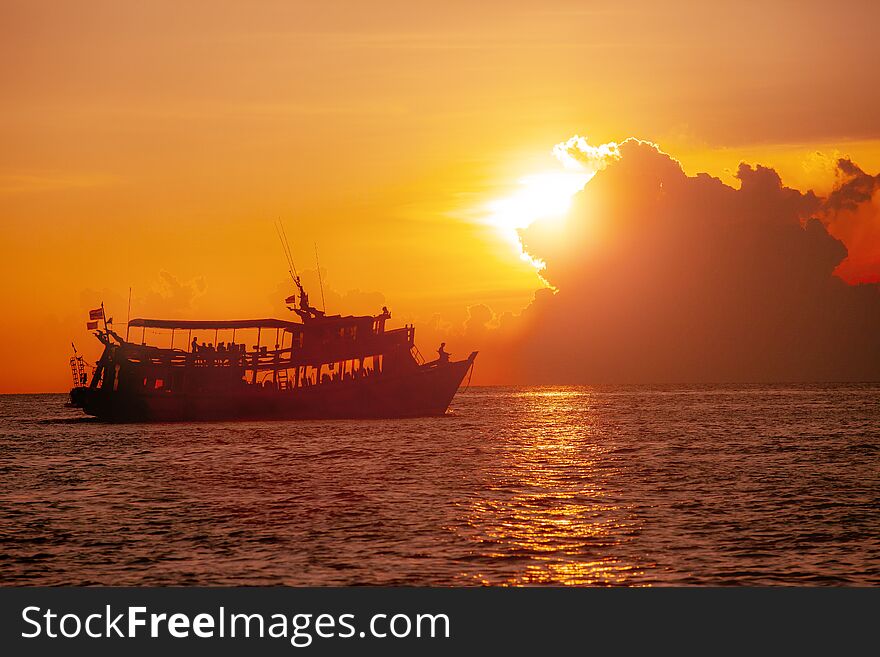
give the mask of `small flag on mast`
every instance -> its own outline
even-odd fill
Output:
[[[89,320],[99,320],[104,318],[104,312],[103,307],[95,309],[89,311]]]
[[[98,324],[100,323],[96,320],[97,321],[91,321],[87,322],[87,329],[90,330],[94,330],[98,329]]]

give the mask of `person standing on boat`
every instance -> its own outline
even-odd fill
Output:
[[[193,337],[193,339],[191,345],[191,352],[193,353],[197,353],[199,348],[197,337]]]
[[[437,351],[439,357],[438,360],[439,363],[448,363],[449,361],[450,354],[445,351],[445,342],[442,342],[439,347]]]

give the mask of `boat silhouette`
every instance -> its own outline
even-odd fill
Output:
[[[351,316],[329,315],[311,306],[298,277],[293,278],[299,293],[285,299],[300,321],[267,319],[207,321],[199,320],[131,319],[124,339],[110,327],[102,306],[99,313],[105,324],[94,333],[105,346],[90,378],[71,360],[74,377],[69,406],[80,408],[87,414],[109,421],[128,422],[256,419],[395,418],[443,415],[474,362],[476,351],[463,360],[453,361],[440,345],[438,360],[424,362],[415,345],[415,327],[385,328],[391,314],[385,307],[379,315]],[[171,349],[146,344],[146,329],[171,331]],[[231,332],[231,342],[199,344],[198,334]],[[235,342],[236,332],[257,330],[256,344],[249,346]],[[178,331],[187,333],[187,349],[174,348],[174,338]],[[141,343],[130,341],[131,330],[141,328]],[[274,329],[275,343],[263,346],[262,341]]]

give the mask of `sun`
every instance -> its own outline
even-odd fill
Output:
[[[508,196],[489,202],[486,206],[486,221],[497,228],[503,237],[517,247],[522,258],[538,269],[543,269],[544,263],[532,257],[523,251],[518,231],[527,227],[539,219],[559,219],[564,217],[570,208],[573,196],[593,177],[594,172],[578,171],[546,171],[525,176],[519,179],[517,188]]]
[[[566,141],[556,144],[551,151],[558,167],[520,177],[513,193],[487,203],[482,209],[483,221],[497,228],[500,234],[516,248],[521,258],[532,265],[540,272],[546,266],[542,261],[533,257],[524,250],[519,232],[539,220],[563,219],[569,211],[574,196],[601,170],[610,162],[620,157],[619,145],[615,142],[608,142],[593,147],[584,136],[574,135]]]

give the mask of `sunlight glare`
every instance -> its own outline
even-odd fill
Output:
[[[509,196],[492,201],[485,206],[488,212],[487,222],[498,228],[502,235],[518,248],[522,258],[540,270],[544,265],[541,261],[531,257],[523,251],[518,231],[527,227],[539,219],[556,219],[564,217],[570,208],[572,198],[594,175],[594,171],[549,171],[522,177],[518,180],[519,187]]]

